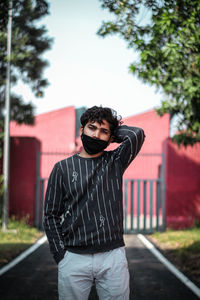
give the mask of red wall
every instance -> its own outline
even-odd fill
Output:
[[[35,117],[35,122],[33,126],[24,125],[19,125],[14,122],[10,122],[11,148],[11,160],[10,165],[11,169],[10,188],[10,214],[13,214],[21,216],[30,215],[30,223],[33,224],[35,213],[35,199],[36,173],[36,154],[38,151],[43,152],[50,152],[55,154],[51,155],[41,155],[41,164],[40,173],[42,178],[48,178],[52,169],[54,164],[58,161],[65,158],[67,153],[72,153],[75,149],[75,107],[69,107],[42,114]],[[54,153],[62,153],[66,153],[61,155],[60,155]]]
[[[144,129],[146,136],[145,142],[142,148],[142,152],[147,153],[161,153],[162,151],[162,144],[165,139],[169,137],[169,129],[170,117],[168,113],[161,117],[160,118],[154,110],[151,110],[146,112],[124,119],[124,124],[132,126],[140,127]]]
[[[130,178],[151,179],[155,179],[159,177],[159,167],[162,162],[161,156],[147,155],[143,156],[142,154],[161,154],[163,150],[162,145],[165,139],[169,137],[169,115],[167,114],[162,117],[159,117],[154,110],[150,110],[150,111],[124,119],[123,118],[124,124],[131,126],[139,127],[143,128],[146,136],[145,141],[139,154],[124,174],[124,178]],[[109,148],[113,148],[119,145],[115,144]]]
[[[65,155],[41,155],[41,177],[48,177],[52,169],[54,164],[58,161],[65,158],[67,153],[71,153],[76,149],[75,140],[75,108],[72,106],[69,107],[53,111],[39,115],[35,117],[35,122],[34,126],[26,125],[19,125],[12,121],[10,127],[10,132],[11,136],[25,136],[34,137],[38,139],[41,143],[41,152],[61,153],[65,153]]]
[[[165,155],[166,159],[166,179],[166,219],[168,227],[178,228],[189,227],[193,225],[195,220],[200,222],[200,144],[197,144],[192,147],[190,146],[185,149],[182,145],[180,148],[175,144],[170,141],[170,139],[167,139],[164,144]]]
[[[35,117],[35,122],[34,126],[26,125],[19,125],[14,122],[11,122],[10,127],[10,132],[11,136],[25,136],[34,137],[41,141],[41,151],[47,151],[68,152],[70,153],[74,151],[75,147],[75,110],[73,106],[53,111],[47,113],[41,114]]]
[[[10,192],[9,199],[10,197],[9,206],[10,215],[16,215],[20,217],[24,217],[28,215],[30,224],[33,224],[34,219],[35,203],[35,193],[36,171],[36,155],[39,150],[40,152],[40,143],[37,139],[29,137],[12,137],[10,143]]]

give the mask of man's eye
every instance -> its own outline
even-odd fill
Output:
[[[101,132],[107,135],[109,132],[106,130],[104,130]]]

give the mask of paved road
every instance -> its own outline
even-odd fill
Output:
[[[130,300],[197,300],[199,298],[174,276],[165,266],[161,264],[141,242],[136,235],[125,236],[126,242],[126,251],[129,264],[131,288]],[[0,277],[0,300],[58,300],[57,291],[57,267],[52,258],[49,252],[49,248],[47,243],[45,243],[29,256],[13,268]],[[93,287],[90,295],[89,300],[97,300],[98,298],[94,287]]]

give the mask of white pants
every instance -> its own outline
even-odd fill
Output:
[[[129,300],[129,274],[127,261],[124,246],[116,249],[106,252],[94,254],[77,254],[67,251],[64,258],[58,263],[58,286],[59,300],[87,300],[92,286],[95,279],[96,290],[100,300],[109,300],[113,299],[118,300]]]

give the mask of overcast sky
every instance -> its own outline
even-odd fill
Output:
[[[46,90],[44,98],[39,99],[35,99],[33,95],[28,88],[19,84],[14,90],[22,94],[27,101],[31,100],[36,107],[36,114],[42,113],[73,105],[76,107],[98,105],[108,106],[114,109],[123,117],[134,115],[149,110],[160,104],[161,95],[155,92],[154,88],[144,84],[140,81],[128,71],[129,64],[136,59],[136,55],[132,49],[127,49],[126,43],[117,36],[110,36],[103,39],[99,37],[96,33],[103,20],[112,18],[107,11],[103,10],[100,6],[100,1],[96,0],[50,0],[50,15],[41,21],[45,24],[49,31],[49,36],[53,37],[54,41],[52,49],[44,54],[45,58],[49,61],[49,66],[45,72],[45,77],[49,79],[50,85]]]

